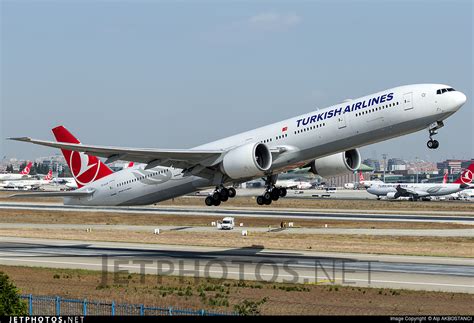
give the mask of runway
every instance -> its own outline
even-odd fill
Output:
[[[0,204],[0,209],[42,210],[57,211],[105,212],[120,213],[137,213],[155,215],[165,214],[170,215],[194,215],[214,217],[224,217],[228,216],[241,217],[274,218],[317,220],[325,219],[332,220],[380,221],[423,222],[474,224],[474,212],[439,212],[433,211],[438,215],[416,214],[412,214],[403,212],[395,213],[363,213],[358,210],[341,211],[339,210],[330,211],[322,210],[301,210],[249,208],[222,208],[200,207],[176,207],[164,206],[142,207],[106,207],[68,206],[50,203],[16,203],[4,202]]]
[[[0,237],[0,264],[98,270],[109,272],[123,271],[152,274],[206,277],[299,283],[308,284],[324,284],[333,283],[351,286],[379,287],[454,292],[474,293],[474,259],[462,258],[401,256],[337,253],[327,253],[304,251],[266,250],[258,247],[235,249],[211,247],[193,247],[123,243],[53,240],[44,239]]]

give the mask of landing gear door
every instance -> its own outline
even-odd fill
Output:
[[[413,105],[413,92],[409,92],[409,93],[404,94],[404,110],[410,110],[414,108]]]

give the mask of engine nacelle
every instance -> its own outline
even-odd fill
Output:
[[[266,145],[261,143],[249,143],[233,149],[225,155],[221,164],[221,171],[233,179],[249,178],[251,177],[263,175],[265,171],[269,170],[272,164],[272,156],[270,151]]]
[[[396,199],[400,196],[396,193],[398,192],[388,192],[386,196],[388,200],[389,199]]]
[[[359,151],[356,149],[352,149],[347,151],[314,160],[310,165],[311,169],[311,172],[325,178],[333,176],[337,176],[352,173],[360,167],[361,163],[361,157]]]

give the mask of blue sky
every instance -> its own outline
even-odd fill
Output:
[[[467,1],[181,1],[106,1],[102,2],[86,1],[1,1],[1,138],[24,135],[46,139],[52,138],[50,128],[64,124],[85,143],[138,147],[187,148],[253,128],[387,88],[410,83],[446,83],[468,95],[468,102],[459,112],[448,120],[438,136],[440,147],[436,152],[426,149],[427,131],[362,148],[363,157],[379,157],[383,153],[393,156],[434,160],[445,158],[469,158],[474,155],[473,106],[473,4]],[[0,156],[31,158],[53,154],[55,150],[0,140]]]

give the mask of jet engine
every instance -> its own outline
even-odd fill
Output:
[[[396,192],[388,192],[386,196],[388,200],[389,199],[398,199],[401,195],[400,193]]]
[[[231,150],[225,155],[221,164],[221,171],[228,176],[233,179],[249,178],[251,177],[263,175],[265,171],[269,170],[272,164],[272,156],[270,151],[266,145],[261,143],[248,143]]]
[[[333,176],[337,176],[352,173],[360,167],[361,163],[361,157],[359,151],[356,149],[352,149],[347,151],[339,153],[325,157],[317,159],[310,163],[311,172],[325,178]]]

